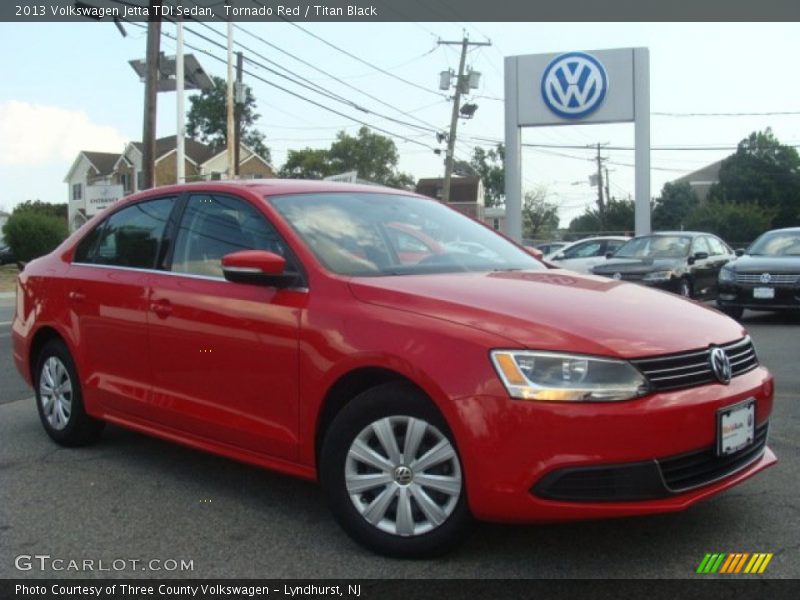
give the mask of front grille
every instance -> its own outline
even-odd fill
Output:
[[[769,285],[791,285],[800,282],[800,274],[774,274],[766,273],[769,277],[769,281],[762,281],[761,278],[765,273],[736,273],[736,282],[740,284]]]
[[[664,481],[670,491],[679,492],[704,485],[725,477],[743,468],[756,460],[763,452],[767,439],[768,424],[766,423],[755,429],[755,438],[753,444],[737,452],[723,456],[717,455],[715,447],[671,458],[663,459],[657,461],[661,470]]]
[[[710,356],[711,348],[707,349],[643,359],[636,359],[631,361],[647,378],[653,391],[660,391],[691,387],[712,383],[718,381],[711,370]],[[759,365],[754,346],[749,336],[740,340],[720,346],[726,353],[731,363],[732,377],[739,376],[754,369]]]

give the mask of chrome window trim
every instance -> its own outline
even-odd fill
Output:
[[[223,277],[216,277],[212,276],[182,273],[156,269],[150,269],[111,265],[106,265],[90,263],[76,262],[72,261],[71,265],[104,269],[117,269],[125,271],[138,272],[150,274],[167,275],[177,277],[181,277],[193,279],[206,280],[218,282],[223,282],[227,284],[233,284],[234,282],[229,281]],[[308,293],[309,287],[290,287],[282,289],[289,291],[294,291],[302,293]]]

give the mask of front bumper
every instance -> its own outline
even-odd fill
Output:
[[[719,285],[719,293],[716,304],[721,308],[743,308],[752,310],[779,311],[800,311],[800,287],[793,285],[759,285],[739,284],[722,281]],[[774,298],[767,299],[754,298],[754,291],[755,287],[772,287],[774,291]]]
[[[459,419],[452,425],[464,462],[470,508],[476,517],[487,520],[509,522],[539,522],[628,516],[680,510],[733,486],[776,462],[776,458],[766,445],[766,427],[773,403],[773,379],[766,369],[760,367],[732,380],[730,385],[714,384],[670,392],[663,392],[627,402],[593,403],[560,403],[512,400],[507,397],[485,396],[457,400]],[[756,426],[763,431],[763,446],[738,464],[725,466],[705,479],[688,480],[689,485],[673,489],[663,481],[664,463],[711,449],[716,444],[717,409],[755,397],[756,405]],[[656,481],[653,470],[633,472],[634,478],[645,477],[645,493],[572,499],[545,492],[559,474],[577,470],[653,465],[658,460],[663,477]],[[630,493],[623,475],[620,490]],[[604,474],[596,483],[609,483]]]

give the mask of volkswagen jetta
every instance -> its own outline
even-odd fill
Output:
[[[19,277],[12,338],[16,367],[33,387],[43,428],[57,443],[73,446],[94,442],[109,423],[296,476],[320,480],[335,518],[353,538],[375,551],[398,556],[419,556],[443,551],[456,540],[471,517],[495,521],[528,522],[613,517],[680,510],[739,483],[777,461],[766,445],[774,384],[742,326],[714,310],[640,286],[548,268],[516,244],[434,200],[385,188],[316,182],[270,180],[163,187],[131,196],[100,213],[50,254],[29,263]]]

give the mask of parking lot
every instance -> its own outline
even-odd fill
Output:
[[[373,556],[351,542],[333,522],[318,486],[111,427],[97,446],[78,450],[60,448],[51,442],[39,424],[32,395],[15,372],[10,352],[9,325],[12,315],[12,298],[0,299],[0,577],[158,576],[207,578],[216,577],[458,578],[593,577],[691,577],[707,552],[774,552],[765,577],[800,578],[800,501],[796,488],[800,473],[800,374],[797,357],[800,352],[800,318],[745,313],[745,322],[757,346],[761,362],[774,370],[777,392],[769,443],[781,461],[778,465],[733,490],[682,513],[651,517],[554,525],[509,526],[478,524],[458,551],[435,561],[399,561]],[[14,557],[38,554],[69,560],[126,561],[124,570],[91,574],[69,571],[16,570]],[[190,560],[193,570],[163,572],[156,567]],[[154,559],[153,569],[141,566]]]

